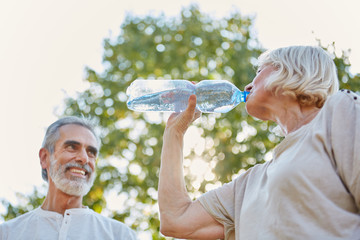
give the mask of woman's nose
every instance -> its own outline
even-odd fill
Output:
[[[246,91],[250,92],[252,88],[252,84],[251,83],[245,86],[245,91]]]

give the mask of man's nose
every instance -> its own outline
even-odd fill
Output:
[[[84,164],[88,162],[89,161],[89,157],[87,153],[86,149],[82,149],[81,152],[80,150],[77,156],[76,161],[81,163]]]

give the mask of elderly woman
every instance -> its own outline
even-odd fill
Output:
[[[360,98],[350,91],[338,91],[338,80],[335,66],[330,56],[322,48],[307,46],[294,46],[266,52],[259,57],[259,66],[256,77],[244,90],[251,91],[247,98],[246,109],[249,114],[262,120],[270,120],[276,122],[282,130],[285,136],[284,140],[275,148],[272,160],[255,166],[232,181],[219,188],[206,193],[194,202],[189,198],[184,181],[182,169],[183,138],[188,126],[200,115],[195,110],[196,96],[192,95],[189,99],[188,109],[180,114],[175,113],[170,116],[164,134],[159,187],[159,203],[161,219],[161,232],[165,235],[181,238],[202,239],[337,239],[359,239],[360,235]]]

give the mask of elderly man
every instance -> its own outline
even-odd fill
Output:
[[[0,239],[127,239],[136,239],[135,233],[121,222],[105,217],[82,205],[83,196],[87,194],[93,184],[95,177],[95,163],[100,145],[100,141],[97,137],[90,123],[83,119],[75,117],[65,117],[53,123],[47,130],[42,147],[39,152],[40,162],[42,169],[42,178],[48,182],[48,193],[42,205],[38,208],[14,219],[6,222],[0,226]]]

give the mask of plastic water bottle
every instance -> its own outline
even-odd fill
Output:
[[[171,112],[181,112],[187,108],[189,96],[193,94],[197,95],[197,109],[205,113],[225,113],[231,110],[241,102],[245,102],[248,92],[241,92],[236,86],[230,82],[225,80],[201,80],[198,84],[194,84],[186,80],[134,80],[128,88],[126,93],[128,97],[127,105],[129,109],[142,112],[148,111]]]

